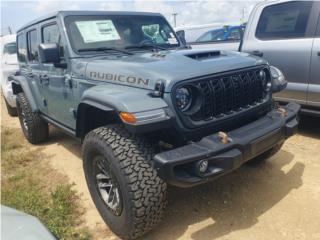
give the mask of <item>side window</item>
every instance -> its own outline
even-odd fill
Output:
[[[3,50],[3,54],[10,54],[8,55],[16,54],[16,43],[14,42],[10,42],[12,43],[8,43],[4,45]]]
[[[223,30],[216,31],[212,33],[211,41],[224,41],[225,39],[225,29],[221,29]]]
[[[229,36],[228,35],[228,40],[240,40],[241,36],[240,31],[240,29],[235,28],[231,30]]]
[[[319,37],[320,37],[320,14],[319,16],[318,23],[317,32],[316,36]]]
[[[198,38],[197,42],[202,42],[211,41],[212,39],[212,32],[208,32],[206,33],[199,38]]]
[[[38,62],[38,47],[37,38],[37,34],[36,30],[33,30],[27,33],[28,43],[28,57],[29,61],[33,63]]]
[[[42,29],[42,43],[56,43],[59,45],[60,49],[60,56],[62,57],[64,56],[63,45],[61,39],[61,37],[58,26],[57,24],[49,24],[51,25],[44,26]]]
[[[262,13],[257,27],[256,33],[256,37],[263,40],[266,39],[279,39],[298,38],[305,37],[306,33],[307,26],[313,2],[311,1],[298,1],[296,2],[291,2],[270,6],[265,8]]]
[[[17,38],[18,52],[18,58],[19,62],[21,62],[25,63],[26,61],[27,50],[26,41],[26,36],[23,32],[23,34],[19,34]]]

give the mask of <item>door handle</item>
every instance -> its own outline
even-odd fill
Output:
[[[43,84],[49,84],[49,77],[46,75],[41,75],[40,78],[40,83]]]
[[[30,73],[27,73],[27,77],[32,78],[34,77],[34,74],[32,72],[28,72]]]
[[[259,57],[263,57],[263,52],[259,51],[255,50],[257,51],[253,51],[252,54]]]
[[[320,51],[318,51],[317,53],[317,57],[318,55],[320,58]]]

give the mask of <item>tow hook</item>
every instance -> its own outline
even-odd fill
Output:
[[[282,118],[283,116],[283,118],[287,116],[288,114],[286,110],[286,109],[279,107],[277,110],[278,114],[279,112]]]
[[[229,144],[227,143],[232,142],[232,140],[227,134],[227,133],[220,131],[218,134],[219,137],[221,142],[224,144]]]

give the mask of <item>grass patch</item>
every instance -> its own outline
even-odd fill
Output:
[[[41,147],[34,147],[30,148],[24,137],[19,129],[2,129],[1,140],[1,152],[2,158],[1,165],[2,169],[1,180],[2,184],[1,191],[1,204],[17,209],[32,215],[38,217],[45,226],[55,235],[60,239],[81,240],[90,239],[90,236],[86,228],[80,227],[82,213],[78,195],[72,188],[72,184],[67,184],[59,179],[51,178],[53,170],[43,160],[45,157],[41,151]],[[56,172],[53,176],[57,176]]]

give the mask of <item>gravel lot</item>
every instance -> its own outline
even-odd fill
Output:
[[[168,240],[183,239],[205,240],[218,239],[238,240],[259,239],[303,239],[312,240],[320,239],[320,118],[302,117],[299,134],[289,139],[280,152],[264,164],[256,167],[243,166],[236,171],[213,182],[196,188],[188,189],[169,188],[167,212],[163,222],[155,229],[142,239],[164,239]],[[81,152],[81,144],[56,129],[50,128],[50,141],[43,145],[43,150],[53,168],[66,175],[70,181],[75,183],[75,189],[82,194],[83,205],[86,210],[86,224],[94,234],[94,239],[117,239],[108,229],[100,217],[91,200],[85,181],[82,169]],[[2,105],[1,122],[3,126],[14,128],[20,128],[18,118],[12,118],[7,115],[3,102]]]

